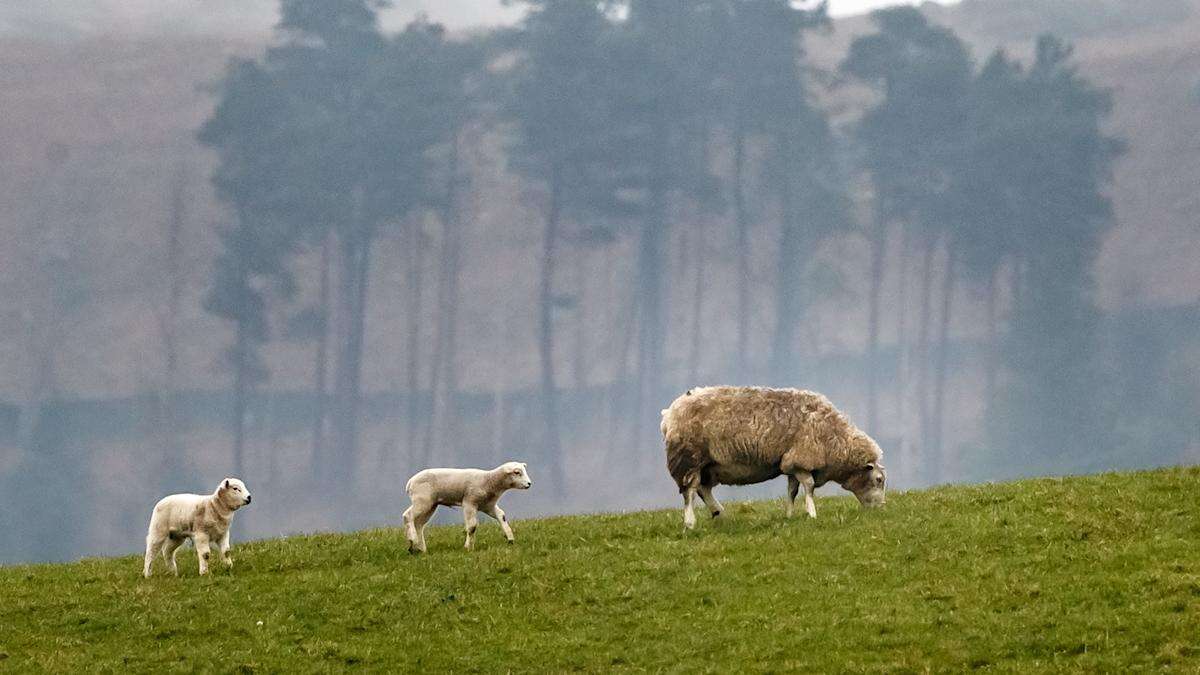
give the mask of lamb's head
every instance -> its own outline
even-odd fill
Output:
[[[244,483],[240,479],[230,477],[223,480],[216,492],[216,496],[225,507],[235,510],[243,506],[251,503],[251,495]]]
[[[854,493],[863,507],[874,507],[883,505],[886,501],[885,493],[886,475],[886,468],[878,462],[871,462],[851,473],[841,485],[846,489]]]
[[[505,489],[530,489],[532,482],[527,471],[527,464],[513,461],[507,462],[498,467],[497,471],[501,473]]]

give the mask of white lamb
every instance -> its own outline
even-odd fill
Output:
[[[207,574],[211,542],[217,542],[222,560],[226,566],[232,566],[233,561],[228,555],[230,545],[229,534],[234,512],[242,506],[251,503],[251,495],[243,482],[236,478],[226,478],[212,495],[177,494],[164,497],[154,507],[147,536],[144,563],[144,577],[150,577],[153,558],[159,551],[169,563],[172,573],[178,574],[175,556],[179,547],[188,539],[192,539],[199,559],[199,574]]]
[[[477,512],[482,512],[497,520],[510,544],[514,542],[513,532],[497,502],[501,495],[509,489],[529,489],[532,484],[525,463],[507,462],[492,470],[447,468],[433,468],[420,471],[407,482],[406,489],[412,503],[403,516],[410,553],[426,552],[424,528],[439,505],[462,507],[466,533],[465,549],[471,550],[477,525]]]

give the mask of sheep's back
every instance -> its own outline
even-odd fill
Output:
[[[689,463],[707,463],[749,466],[778,463],[784,452],[798,444],[819,444],[822,436],[845,433],[853,428],[842,414],[821,394],[805,390],[723,386],[696,388],[677,398],[663,415],[663,428],[670,462],[673,447],[686,450],[695,456]]]

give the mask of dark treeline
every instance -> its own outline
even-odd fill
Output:
[[[805,55],[805,36],[832,29],[823,5],[799,8],[787,0],[527,0],[527,17],[515,28],[459,37],[421,19],[394,35],[378,28],[379,0],[282,0],[276,39],[260,58],[233,61],[216,89],[217,105],[198,136],[219,158],[212,185],[229,210],[203,308],[234,326],[223,362],[231,375],[231,473],[265,465],[247,449],[254,412],[272,404],[263,346],[282,337],[307,344],[313,383],[295,423],[310,446],[307,465],[270,466],[314,484],[360,485],[383,468],[392,473],[465,459],[446,449],[483,415],[521,420],[521,449],[564,511],[576,506],[569,466],[586,455],[629,466],[627,493],[659,474],[658,411],[686,386],[719,382],[808,387],[849,380],[849,412],[878,438],[899,485],[1172,461],[1196,438],[1185,411],[1196,409],[1195,377],[1161,390],[1173,345],[1146,346],[1174,329],[1151,330],[1145,320],[1105,318],[1093,302],[1091,273],[1103,239],[1115,223],[1106,189],[1123,144],[1102,130],[1112,101],[1073,66],[1070,46],[1050,34],[1039,38],[1026,63],[997,51],[978,63],[962,40],[912,7],[876,11],[873,32],[855,39],[834,73],[817,70]],[[519,396],[462,402],[459,349],[473,339],[460,326],[464,264],[488,264],[487,243],[472,239],[469,208],[480,172],[476,148],[496,138],[536,223],[512,224],[539,234],[532,297],[538,384]],[[806,340],[815,305],[848,283],[817,255],[844,240],[866,241],[863,305],[865,351],[836,368]],[[373,414],[364,393],[364,342],[372,304],[381,293],[403,306],[407,330],[392,341],[409,366],[384,403],[398,430],[382,450],[365,452],[361,428]],[[971,381],[985,422],[972,439],[954,433],[954,379]],[[19,502],[47,489],[21,472],[48,473],[65,458],[37,453],[6,485],[4,499]],[[618,255],[630,273],[604,307],[582,306],[584,277],[609,275]],[[824,102],[845,86],[869,89],[871,102],[859,118],[834,126]],[[156,406],[159,429],[179,423],[183,406],[175,376]],[[584,346],[596,312],[611,318],[603,356]],[[180,291],[168,290],[163,332],[172,355]],[[188,470],[178,441],[165,442],[164,472]],[[397,265],[398,287],[371,287],[378,265]],[[19,433],[34,445],[55,441],[23,417]],[[376,250],[382,241],[401,241],[403,256],[382,258]],[[957,317],[968,310],[985,324],[956,330]],[[1134,410],[1153,423],[1132,424],[1123,413]]]

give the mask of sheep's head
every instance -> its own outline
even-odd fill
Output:
[[[498,468],[502,475],[506,489],[530,489],[532,482],[527,471],[527,464],[513,461],[505,463]]]
[[[886,501],[885,493],[886,475],[886,468],[880,463],[869,463],[851,474],[843,484],[844,488],[854,493],[863,507],[874,507],[883,505]]]
[[[226,507],[235,510],[247,504],[251,503],[251,496],[245,484],[239,479],[230,477],[223,480],[217,491],[217,496]]]

